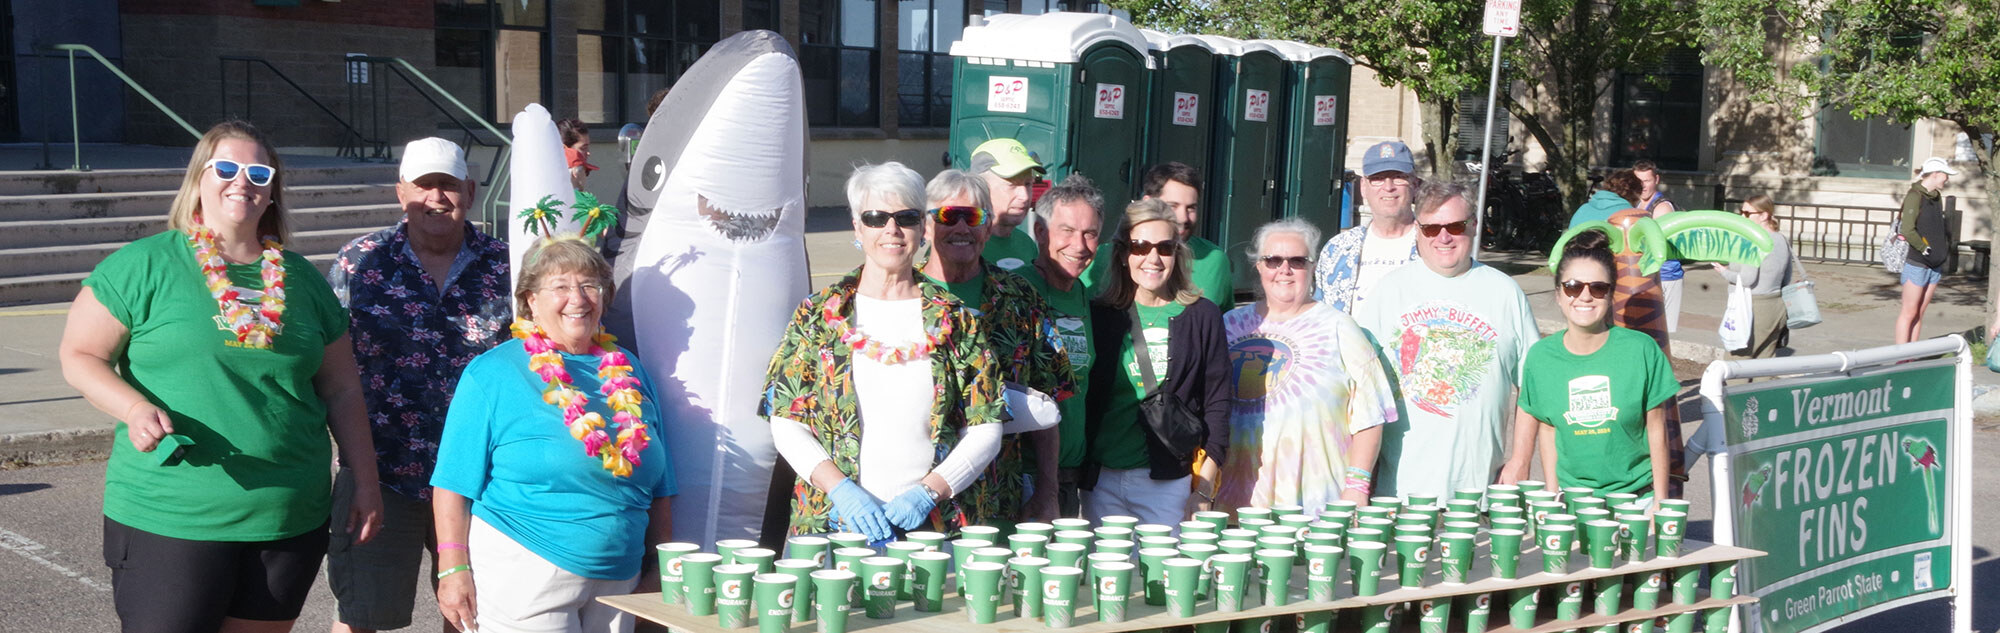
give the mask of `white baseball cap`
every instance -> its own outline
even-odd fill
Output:
[[[406,182],[412,182],[428,174],[442,173],[464,181],[469,176],[464,151],[456,144],[443,138],[431,137],[412,141],[406,144],[399,169],[399,178]]]
[[[1925,160],[1921,167],[1919,174],[1920,177],[1935,172],[1942,172],[1954,176],[1959,175],[1959,171],[1951,167],[1948,161],[1941,157],[1932,157]]]

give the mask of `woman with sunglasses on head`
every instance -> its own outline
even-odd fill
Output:
[[[1370,495],[1375,460],[1384,424],[1397,418],[1395,398],[1375,347],[1351,316],[1312,298],[1312,255],[1320,230],[1302,219],[1290,218],[1263,225],[1253,236],[1250,260],[1260,276],[1260,300],[1223,315],[1236,392],[1231,412],[1230,450],[1216,501],[1222,509],[1300,505],[1313,515],[1328,502],[1344,499],[1365,503]]]
[[[326,552],[332,488],[329,431],[337,444],[339,461],[355,472],[356,490],[348,521],[356,542],[368,542],[380,527],[381,503],[373,447],[344,312],[330,287],[306,257],[283,249],[288,233],[282,163],[263,134],[245,122],[225,122],[210,129],[195,146],[187,174],[169,212],[166,231],[119,248],[94,269],[71,307],[59,351],[65,377],[94,407],[118,419],[105,478],[103,555],[113,571],[114,603],[124,631],[287,631],[300,612]]]
[[[950,532],[966,522],[956,498],[997,454],[1002,440],[1000,373],[981,321],[946,287],[923,276],[913,264],[923,246],[925,185],[918,173],[896,162],[858,167],[848,180],[846,190],[863,262],[859,269],[802,301],[771,360],[760,414],[770,419],[775,447],[798,476],[790,506],[789,533],[858,532],[875,541],[915,528]]]
[[[1144,199],[1128,204],[1111,248],[1111,270],[1092,310],[1095,355],[1102,360],[1091,368],[1086,406],[1086,461],[1080,474],[1084,514],[1093,520],[1115,515],[1133,516],[1145,523],[1173,525],[1195,511],[1211,508],[1229,442],[1229,408],[1234,392],[1220,308],[1203,297],[1192,281],[1190,248],[1179,239],[1180,227],[1172,211],[1158,199]],[[1196,450],[1205,450],[1209,457],[1190,481]]]
[[[1778,230],[1773,199],[1768,194],[1758,194],[1746,200],[1740,205],[1738,213],[1758,223],[1770,232],[1772,247],[1759,265],[1730,267],[1722,263],[1713,264],[1716,270],[1727,282],[1747,286],[1751,294],[1751,331],[1748,347],[1730,351],[1731,356],[1742,358],[1774,358],[1778,350],[1789,343],[1788,313],[1782,295],[1783,288],[1791,283],[1793,255],[1788,238]]]
[[[1525,358],[1515,425],[1535,433],[1517,433],[1511,457],[1500,480],[1506,484],[1528,478],[1530,456],[1538,446],[1549,490],[1579,486],[1605,493],[1635,493],[1648,503],[1667,498],[1666,406],[1673,406],[1679,387],[1668,358],[1648,334],[1611,325],[1612,296],[1616,275],[1609,239],[1601,230],[1580,233],[1565,245],[1557,267],[1557,299],[1568,327],[1533,344]]]

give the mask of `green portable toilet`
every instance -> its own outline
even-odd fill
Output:
[[[1212,138],[1216,55],[1209,43],[1198,37],[1186,35],[1172,35],[1141,29],[1147,38],[1154,64],[1151,83],[1150,110],[1144,155],[1147,166],[1176,161],[1189,165],[1207,178]],[[1202,236],[1213,240],[1217,235],[1203,227]]]
[[[1145,38],[1128,21],[1106,14],[1058,12],[1032,16],[996,15],[984,24],[968,27],[951,49],[955,71],[949,149],[954,167],[967,168],[973,148],[992,138],[1014,138],[1036,154],[1048,171],[1048,179],[1058,182],[1072,172],[1089,177],[1101,190],[1107,203],[1106,222],[1116,223],[1110,208],[1131,199],[1139,172],[1149,68]]]
[[[1200,35],[1217,53],[1213,146],[1202,203],[1206,225],[1214,228],[1215,241],[1229,253],[1232,261],[1243,261],[1255,229],[1277,217],[1277,195],[1282,186],[1278,169],[1283,140],[1286,63],[1276,49],[1267,44],[1209,35]],[[1258,284],[1253,267],[1235,266],[1237,287],[1254,288]]]
[[[1329,236],[1343,227],[1340,200],[1352,60],[1336,50],[1290,41],[1256,40],[1278,50],[1286,61],[1286,93],[1282,150],[1280,156],[1278,208],[1280,217],[1301,217],[1317,225]]]

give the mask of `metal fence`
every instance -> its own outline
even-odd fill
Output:
[[[1866,263],[1877,262],[1879,249],[1890,236],[1899,233],[1901,207],[1877,207],[1774,201],[1780,230],[1789,240],[1795,252],[1803,260]],[[1731,192],[1735,196],[1725,195],[1722,185],[1716,185],[1713,199],[1721,210],[1734,212],[1747,197],[1740,191]],[[1945,196],[1944,207],[1948,226],[1956,233],[1961,220],[1955,196]],[[1985,243],[1958,242],[1960,253],[1984,256]],[[1947,264],[1947,272],[1955,272],[1957,257]]]

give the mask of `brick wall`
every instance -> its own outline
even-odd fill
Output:
[[[417,0],[353,0],[342,2],[323,0],[301,0],[297,7],[259,7],[250,0],[120,0],[119,12],[127,17],[140,15],[234,17],[316,23],[333,25],[376,26],[429,29],[435,25],[434,3]]]

